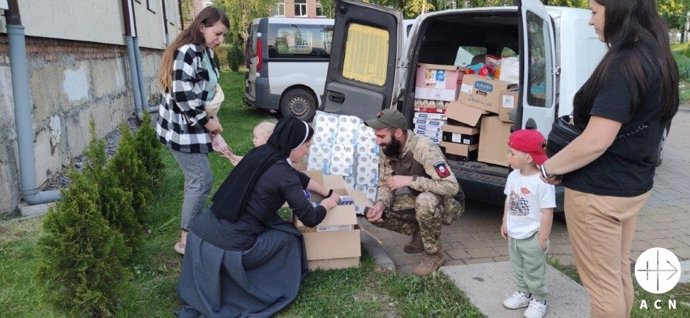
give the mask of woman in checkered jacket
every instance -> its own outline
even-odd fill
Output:
[[[207,153],[212,151],[212,136],[221,132],[222,128],[217,118],[209,116],[205,109],[206,103],[212,101],[215,94],[219,73],[218,68],[214,61],[212,49],[222,43],[229,27],[229,21],[225,13],[220,9],[209,6],[202,10],[188,27],[180,33],[164,52],[158,76],[159,84],[162,90],[162,97],[158,114],[156,130],[161,142],[166,145],[185,175],[181,223],[181,237],[174,247],[178,253],[183,254],[190,222],[194,216],[201,212],[212,186],[212,176]]]

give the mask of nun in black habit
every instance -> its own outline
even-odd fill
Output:
[[[308,151],[313,129],[303,121],[291,116],[286,116],[278,122],[267,144],[251,150],[225,180],[214,196],[212,205],[196,217],[188,237],[177,291],[184,305],[179,312],[179,317],[271,317],[292,302],[296,297],[301,281],[308,271],[302,235],[294,226],[277,215],[277,211],[286,201],[295,215],[307,226],[316,226],[323,220],[328,209],[337,205],[338,197],[334,195],[323,200],[320,205],[314,206],[308,201],[303,190],[309,182],[309,178],[294,169],[287,160],[300,161]]]

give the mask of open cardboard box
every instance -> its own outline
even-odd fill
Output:
[[[365,194],[360,192],[346,189],[342,176],[330,175],[323,175],[320,171],[313,170],[303,172],[314,180],[319,182],[326,187],[341,195],[350,195],[353,199],[355,205],[339,205],[328,211],[323,221],[317,226],[313,228],[307,227],[294,216],[293,223],[303,234],[305,242],[309,270],[322,269],[339,269],[359,266],[361,253],[360,230],[357,222],[356,209],[371,206],[371,202],[367,198]],[[318,202],[323,198],[319,195],[312,192],[312,200]]]

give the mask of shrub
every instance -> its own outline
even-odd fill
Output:
[[[687,53],[679,53],[681,52],[675,53],[674,51],[674,57],[678,66],[679,74],[680,79],[686,81],[690,81],[690,56],[687,55]],[[690,50],[685,51],[690,53]]]
[[[118,183],[118,178],[114,175],[112,171],[106,168],[107,160],[105,150],[106,146],[105,141],[95,137],[95,124],[93,120],[91,122],[91,140],[86,151],[87,162],[83,172],[97,188],[98,194],[98,208],[102,215],[109,223],[112,228],[117,230],[124,235],[125,243],[132,251],[138,249],[144,233],[143,226],[139,223],[134,209],[132,205],[132,193],[123,189]]]
[[[219,67],[219,69],[223,70],[227,70],[228,69],[230,64],[228,59],[229,45],[224,43],[214,48],[214,55],[217,59]]]
[[[139,224],[144,225],[149,208],[148,203],[152,201],[153,195],[150,182],[150,178],[142,161],[137,154],[133,135],[129,128],[125,125],[120,125],[121,138],[119,142],[117,151],[110,160],[107,167],[110,174],[116,176],[118,183],[124,190],[132,192],[132,206],[135,212]]]
[[[162,159],[161,149],[162,149],[161,143],[158,140],[155,130],[151,124],[151,118],[147,112],[143,117],[141,125],[134,137],[134,145],[137,155],[144,165],[145,169],[148,173],[150,186],[157,186],[161,179],[162,179],[164,166]]]
[[[64,198],[54,206],[43,222],[43,230],[37,245],[38,256],[37,267],[37,278],[42,282],[44,299],[59,311],[73,317],[96,317],[111,316],[116,312],[122,298],[125,284],[129,279],[129,273],[122,264],[126,259],[129,252],[122,234],[111,228],[99,210],[98,202],[99,198],[98,187],[86,175],[70,172],[71,185],[62,192]]]
[[[241,65],[245,62],[242,47],[239,46],[235,44],[232,44],[229,48],[227,55],[230,67],[230,68],[233,72],[237,72],[239,69],[240,65]]]

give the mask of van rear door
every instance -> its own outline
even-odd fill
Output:
[[[343,0],[337,2],[332,47],[326,80],[324,96],[321,109],[327,112],[359,116],[364,119],[371,118],[382,109],[392,107],[394,90],[397,86],[396,67],[403,44],[402,14],[392,9],[355,1]]]
[[[522,75],[519,85],[521,91],[522,107],[521,117],[517,118],[521,128],[536,128],[546,136],[550,130],[555,117],[558,67],[556,63],[554,31],[552,20],[542,3],[537,0],[521,0],[519,10],[521,17],[520,34],[521,50],[520,54]]]

